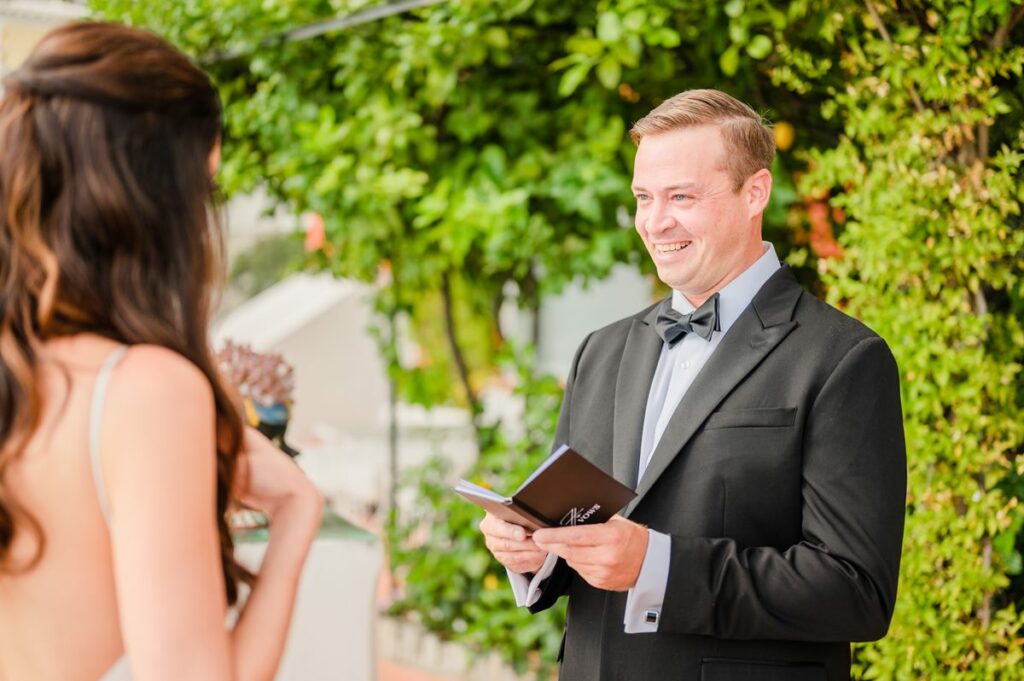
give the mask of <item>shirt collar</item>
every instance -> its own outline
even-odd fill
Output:
[[[725,333],[749,305],[757,293],[774,273],[782,266],[772,243],[762,242],[765,251],[757,261],[719,290],[719,310],[718,319],[721,332]],[[692,313],[695,308],[679,291],[673,290],[671,307],[682,314]]]

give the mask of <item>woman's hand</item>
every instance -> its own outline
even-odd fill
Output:
[[[238,463],[235,498],[247,506],[267,513],[272,521],[288,510],[306,510],[315,514],[318,520],[323,506],[322,496],[305,474],[291,459],[255,428],[247,426],[244,431],[243,440]]]

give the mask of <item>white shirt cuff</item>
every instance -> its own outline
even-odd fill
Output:
[[[524,607],[529,607],[538,601],[542,592],[540,586],[552,573],[559,557],[555,554],[549,553],[541,568],[536,572],[530,581],[524,575],[505,568],[514,594],[517,606]]]
[[[667,535],[649,529],[649,539],[645,556],[636,584],[628,592],[624,616],[624,633],[652,633],[657,632],[666,591],[670,565],[671,549],[671,538]]]

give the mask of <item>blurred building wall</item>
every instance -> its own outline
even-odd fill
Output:
[[[614,267],[609,277],[585,286],[578,282],[569,285],[560,295],[551,297],[543,301],[540,312],[540,336],[537,351],[539,370],[564,378],[568,375],[577,347],[590,332],[636,313],[654,301],[652,282],[631,265],[621,264]]]
[[[31,50],[43,35],[57,25],[85,17],[87,13],[86,7],[78,2],[67,2],[60,0],[0,0],[0,76],[17,67],[28,55]]]
[[[297,439],[305,438],[318,424],[327,424],[350,433],[385,432],[388,394],[386,371],[375,341],[367,330],[372,320],[371,288],[365,284],[333,278],[329,275],[296,274],[247,301],[220,320],[212,334],[214,347],[219,349],[227,339],[248,344],[256,351],[280,353],[295,369],[295,408],[289,431]]]

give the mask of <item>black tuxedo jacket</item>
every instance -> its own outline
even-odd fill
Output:
[[[663,343],[654,330],[656,306],[590,334],[579,347],[570,374],[555,436],[639,492],[623,514],[671,537],[671,563],[658,633],[624,634],[623,618],[626,594],[594,589],[560,560],[532,611],[548,608],[564,593],[569,596],[561,675],[564,681],[837,681],[850,678],[850,642],[878,639],[886,634],[896,596],[904,517],[906,466],[897,366],[885,342],[868,328],[803,291],[786,266],[772,276],[729,330],[677,407],[640,482],[636,480],[642,428],[648,393]]]

